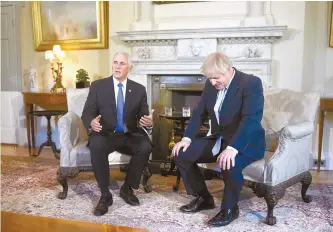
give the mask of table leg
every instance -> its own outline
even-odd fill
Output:
[[[25,104],[25,108],[24,106],[26,117],[26,121],[27,135],[28,147],[29,151],[29,155],[31,155],[31,147],[30,132],[30,116],[29,114],[30,110],[34,107],[30,104]]]
[[[318,153],[317,168],[317,172],[320,172],[321,161],[322,147],[323,132],[324,122],[324,117],[325,111],[321,110],[320,109],[319,122],[319,127],[318,144]]]

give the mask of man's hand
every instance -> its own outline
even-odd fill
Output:
[[[99,115],[91,121],[90,126],[92,130],[96,132],[100,132],[102,128],[102,126],[100,124],[101,115]]]
[[[230,149],[226,148],[228,149],[223,150],[221,154],[218,156],[217,161],[218,163],[219,161],[219,165],[222,170],[230,169],[231,165],[232,165],[233,168],[235,166],[235,162],[236,152],[231,149]]]
[[[173,148],[172,153],[174,156],[178,156],[179,152],[180,149],[183,148],[182,151],[185,152],[190,145],[190,142],[186,140],[183,139],[176,144],[175,145]]]
[[[154,126],[153,125],[153,114],[154,110],[153,108],[148,116],[146,115],[145,115],[142,117],[141,117],[139,122],[141,126],[150,127]]]

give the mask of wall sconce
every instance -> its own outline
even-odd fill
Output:
[[[52,76],[55,83],[50,92],[53,93],[58,92],[56,91],[61,90],[59,91],[65,94],[66,90],[62,84],[62,73],[63,65],[62,63],[65,57],[65,54],[63,50],[62,51],[60,45],[54,45],[52,50],[47,50],[45,53],[45,59],[49,60],[52,72]]]

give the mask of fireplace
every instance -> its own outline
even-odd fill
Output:
[[[258,26],[256,27],[239,27],[217,28],[189,29],[133,31],[118,32],[120,39],[125,42],[131,47],[132,61],[134,67],[129,78],[144,85],[147,89],[148,99],[148,105],[155,109],[153,138],[154,142],[153,159],[165,159],[170,153],[167,142],[170,138],[171,126],[169,122],[158,119],[158,113],[164,113],[164,106],[174,106],[176,111],[180,111],[182,106],[190,106],[192,110],[198,101],[206,79],[200,73],[200,68],[205,56],[213,52],[223,52],[230,58],[233,64],[237,69],[246,73],[255,75],[262,79],[264,90],[273,87],[272,72],[272,44],[283,37],[284,31],[288,28],[285,26]]]
[[[182,114],[182,106],[190,107],[191,113],[199,101],[205,84],[206,78],[201,75],[153,75],[152,78],[151,88],[152,92],[151,99],[151,104],[155,111],[153,136],[152,137],[154,145],[152,156],[152,160],[165,160],[170,155],[170,151],[168,145],[171,139],[171,133],[173,128],[179,128],[180,125],[164,118],[158,117],[159,114],[165,114],[165,107],[172,107],[175,114]],[[177,142],[180,138],[181,134],[175,133],[175,139]],[[207,132],[209,128],[205,131]]]

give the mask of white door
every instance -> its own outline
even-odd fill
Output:
[[[1,143],[16,144],[20,145],[25,144],[26,138],[25,130],[23,101],[22,88],[21,62],[20,39],[20,12],[19,10],[22,5],[21,3],[1,2]]]

